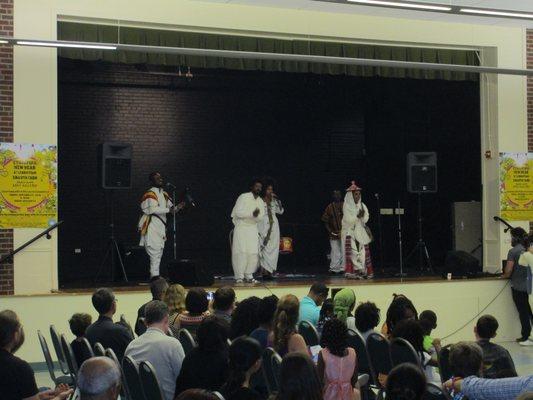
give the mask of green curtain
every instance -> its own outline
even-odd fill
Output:
[[[197,33],[139,28],[113,26],[66,22],[58,22],[58,40],[64,40],[157,46],[180,47],[248,51],[275,53],[325,55],[329,56],[423,62],[469,65],[479,65],[476,51],[442,49],[384,46],[297,40],[292,40]],[[93,61],[133,64],[149,64],[171,66],[187,66],[193,68],[217,68],[239,70],[252,70],[356,76],[361,77],[373,77],[458,80],[478,81],[478,74],[452,71],[421,70],[383,67],[355,66],[301,62],[268,60],[233,59],[217,57],[189,56],[123,51],[90,50],[60,48],[58,52],[60,57]]]

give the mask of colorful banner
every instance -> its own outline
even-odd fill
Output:
[[[57,146],[51,145],[4,143],[0,143],[0,228],[45,228],[57,222]]]
[[[533,153],[500,153],[500,210],[502,218],[511,221],[533,221]]]

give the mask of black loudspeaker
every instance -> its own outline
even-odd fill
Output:
[[[481,269],[479,260],[468,252],[459,250],[457,251],[453,250],[448,252],[446,256],[445,263],[445,273],[450,273],[454,276],[470,276],[478,274],[481,272]]]
[[[168,275],[171,282],[180,284],[187,287],[204,286],[211,286],[214,282],[214,277],[212,273],[206,269],[204,265],[199,260],[193,260],[183,259],[170,262],[168,265]]]
[[[437,193],[437,156],[436,152],[410,152],[407,156],[407,161],[408,191],[411,193]]]
[[[131,188],[131,175],[132,147],[130,144],[117,142],[106,142],[98,146],[98,185],[105,189],[127,189]]]

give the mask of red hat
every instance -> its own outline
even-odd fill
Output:
[[[348,192],[349,191],[360,191],[363,189],[361,188],[360,187],[356,185],[355,181],[351,181],[351,186],[345,190]]]

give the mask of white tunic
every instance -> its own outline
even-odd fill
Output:
[[[140,230],[147,218],[151,218],[146,234],[141,236],[140,242],[140,246],[150,247],[156,249],[163,249],[165,244],[166,236],[166,227],[163,221],[166,223],[167,215],[169,213],[172,206],[172,202],[166,199],[162,188],[153,187],[147,192],[151,192],[155,193],[157,200],[150,197],[144,199],[141,204],[141,209],[143,213],[138,226]]]
[[[277,269],[277,264],[279,255],[280,237],[280,232],[279,223],[277,218],[277,214],[281,215],[284,211],[280,201],[276,199],[273,199],[270,204],[272,219],[272,224],[270,236],[266,246],[264,244],[264,240],[267,236],[270,228],[270,223],[268,213],[268,204],[264,201],[264,215],[258,226],[260,242],[260,265],[265,269],[271,273]]]
[[[365,229],[365,226],[369,219],[369,213],[367,207],[361,200],[356,204],[353,197],[352,192],[347,192],[344,199],[343,208],[342,231],[343,237],[350,236],[362,245],[367,245],[371,241]],[[364,216],[361,218],[356,217],[361,209],[365,210]]]
[[[262,219],[264,215],[264,201],[259,197],[255,198],[250,191],[239,196],[233,209],[231,215],[234,226],[233,241],[232,249],[233,253],[237,253],[258,254],[259,250],[258,224]],[[255,209],[259,209],[259,213],[257,217],[252,216]]]

